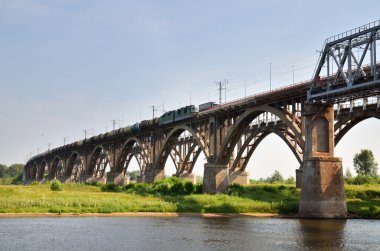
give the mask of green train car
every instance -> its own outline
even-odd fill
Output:
[[[193,105],[189,105],[191,106],[187,106],[180,108],[179,109],[167,112],[162,115],[159,120],[159,125],[162,125],[171,123],[185,119],[192,117],[195,113],[196,115],[198,111],[197,108]]]

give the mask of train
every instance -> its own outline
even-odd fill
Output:
[[[173,123],[187,119],[196,116],[200,112],[202,112],[216,108],[218,104],[214,102],[207,102],[196,107],[193,105],[185,106],[178,109],[166,112],[162,116],[149,120],[145,120],[141,121],[129,126],[124,127],[118,130],[117,129],[117,133],[135,133],[145,129],[150,128],[154,126],[161,126]]]

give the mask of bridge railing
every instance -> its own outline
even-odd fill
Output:
[[[365,31],[380,25],[380,20],[379,20],[372,22],[347,31],[327,38],[325,43],[330,43],[346,37]]]

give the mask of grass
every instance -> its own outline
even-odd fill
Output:
[[[380,185],[345,185],[347,206],[347,210],[352,214],[364,218],[380,218]]]
[[[139,193],[129,193],[117,188],[117,192],[103,192],[101,187],[81,184],[63,184],[63,191],[51,191],[50,184],[34,184],[29,186],[0,185],[0,213],[106,213],[129,212],[186,212],[209,213],[267,213],[296,214],[298,209],[300,190],[291,185],[281,185],[259,184],[241,187],[232,185],[225,194],[213,195],[200,194],[180,195],[154,193],[150,194],[145,192]],[[346,185],[347,208],[351,215],[366,218],[380,218],[380,185]]]

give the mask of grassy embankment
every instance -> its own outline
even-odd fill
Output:
[[[102,192],[100,187],[77,184],[64,184],[63,191],[51,191],[48,184],[21,186],[0,186],[0,213],[105,213],[128,212],[186,212],[209,213],[266,213],[293,214],[297,213],[300,190],[290,185],[273,185],[263,184],[244,187],[234,186],[229,189],[228,194],[212,195],[195,194],[187,195],[166,195],[159,193],[146,190],[133,191],[124,189],[118,192]],[[380,186],[358,186],[346,185],[348,211],[360,217],[371,218],[380,218]]]

